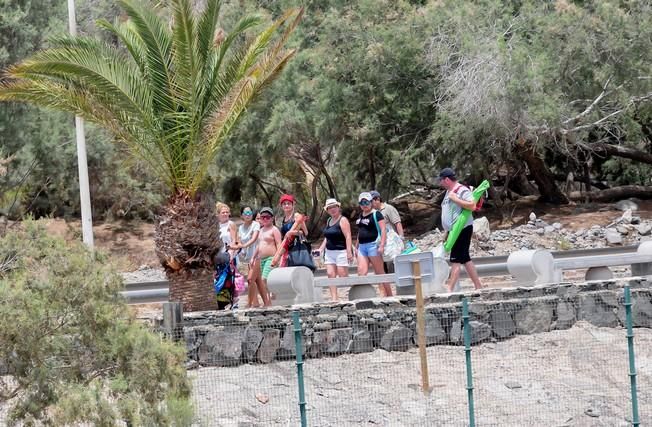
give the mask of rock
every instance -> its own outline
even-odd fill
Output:
[[[596,418],[600,417],[600,412],[597,410],[593,408],[589,408],[585,410],[585,414],[589,416],[590,417]]]
[[[557,230],[561,230],[563,228],[561,223],[557,222],[556,222],[551,225]]]
[[[340,328],[349,326],[349,318],[347,314],[343,314],[338,317],[336,322],[336,326]]]
[[[622,243],[622,237],[620,233],[616,230],[612,229],[607,229],[605,233],[605,238],[608,244],[613,245],[621,245]]]
[[[328,330],[332,329],[332,325],[331,322],[326,321],[328,322],[323,322],[315,323],[314,326],[314,330],[319,331]]]
[[[636,225],[635,228],[637,231],[639,235],[644,236],[650,235],[652,231],[652,223],[644,223],[642,224]]]
[[[518,333],[527,335],[536,333],[549,331],[552,323],[552,309],[550,306],[542,304],[538,304],[536,305],[528,305],[516,313],[515,317],[515,321]]]
[[[549,225],[545,227],[544,228],[544,233],[547,234],[554,233],[552,232],[556,231],[555,227]]]
[[[254,360],[259,347],[263,339],[263,333],[260,329],[256,327],[248,326],[245,330],[244,334],[244,338],[242,344],[242,350],[245,361],[252,361]]]
[[[554,325],[553,329],[561,330],[570,328],[576,321],[575,309],[572,303],[564,301],[560,301],[557,305],[556,309],[557,313],[557,319]]]
[[[616,229],[621,235],[628,235],[630,231],[630,228],[624,225],[618,225],[617,224]]]
[[[280,343],[279,353],[281,357],[292,357],[296,356],[296,346],[294,334],[294,328],[292,324],[286,325],[285,331]],[[305,354],[306,348],[306,341],[304,338],[302,341],[302,354]]]
[[[325,339],[323,343],[324,351],[329,354],[340,354],[345,353],[351,350],[352,328],[341,328],[339,329],[333,329],[325,332]]]
[[[258,349],[257,354],[257,358],[259,362],[265,363],[269,363],[275,359],[276,353],[280,347],[280,331],[277,329],[265,329],[263,332],[263,337]]]
[[[536,231],[537,234],[540,235],[544,235],[545,231],[544,228],[537,228]]]
[[[200,365],[199,364],[196,360],[192,359],[191,359],[185,362],[185,368],[186,370],[190,370],[199,368]],[[0,368],[0,375],[4,375],[4,372],[3,374]]]
[[[487,324],[483,322],[475,321],[470,321],[469,325],[471,333],[471,345],[482,342],[486,340],[490,337],[492,332],[491,327]]]
[[[413,335],[413,331],[401,325],[394,325],[387,330],[381,339],[380,347],[388,351],[402,350],[403,351],[407,350],[410,344]]]
[[[199,348],[200,344],[200,340],[198,338],[196,330],[193,328],[184,328],[183,331],[184,339],[186,347],[187,355],[188,359],[197,359],[198,355],[197,352]]]
[[[485,216],[474,220],[473,229],[474,233],[478,239],[478,240],[482,241],[486,241],[490,239],[491,235],[490,225],[488,220]]]
[[[453,344],[458,344],[458,345],[463,343],[462,326],[462,321],[459,321],[459,320],[452,323],[451,326],[449,333],[449,341]]]
[[[215,329],[207,332],[199,349],[199,363],[204,366],[235,366],[241,362],[242,351],[243,331],[241,330],[228,331],[224,329]]]
[[[425,339],[426,345],[429,345],[437,343],[442,343],[446,341],[447,335],[438,318],[431,313],[425,313]],[[418,342],[418,330],[415,338],[415,342],[419,343]]]
[[[615,208],[619,210],[624,211],[626,212],[627,210],[634,211],[638,210],[638,205],[634,202],[630,200],[622,200],[615,203]],[[631,211],[630,214],[631,216]]]
[[[536,221],[537,218],[535,213],[533,212],[532,211],[529,215],[529,220],[532,221]]]
[[[632,209],[626,209],[618,220],[618,222],[625,224],[630,224],[632,220],[633,215],[632,214]]]
[[[640,224],[641,220],[642,219],[638,216],[632,216],[630,223],[631,224],[635,225],[636,224]]]
[[[510,312],[502,310],[496,310],[492,312],[490,318],[490,324],[493,325],[493,335],[499,338],[506,338],[512,335],[516,332],[516,326]]]
[[[652,327],[652,302],[649,295],[645,295],[641,293],[635,295],[632,307],[632,317],[633,325],[639,327],[644,327],[648,328]]]
[[[603,327],[615,327],[619,325],[619,321],[617,315],[618,302],[616,300],[615,296],[608,294],[589,294],[579,296],[579,307],[577,315],[578,320],[584,320],[596,326]]]
[[[521,384],[517,383],[519,382],[511,381],[509,381],[505,383],[505,386],[510,389],[513,389],[522,388]]]
[[[269,397],[267,394],[261,393],[256,393],[255,396],[258,401],[263,404],[265,404],[269,402]]]
[[[358,353],[369,352],[373,351],[373,343],[371,333],[366,328],[357,330],[353,333],[352,338],[353,342],[351,351],[354,353]]]

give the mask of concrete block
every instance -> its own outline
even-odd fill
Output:
[[[554,260],[552,254],[546,250],[520,250],[509,255],[507,262],[508,271],[516,280],[519,286],[531,286],[550,283],[553,282],[555,276],[554,265]]]
[[[636,264],[632,264],[631,266],[632,276],[652,276],[652,261],[648,263]],[[637,250],[637,255],[648,255],[652,258],[652,241],[645,241],[641,242]]]
[[[314,285],[314,277],[311,271],[305,267],[283,267],[274,269],[270,273],[267,281],[269,290],[276,295],[276,300],[273,302],[277,305],[288,305],[308,303],[322,302],[321,292],[317,292]]]

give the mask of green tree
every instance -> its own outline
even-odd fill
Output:
[[[190,386],[184,366],[186,356],[184,348],[153,333],[131,315],[128,307],[118,293],[123,287],[122,280],[101,252],[90,253],[81,243],[68,243],[61,238],[49,236],[44,227],[35,222],[27,221],[22,224],[22,229],[10,231],[0,237],[0,372],[0,405],[7,409],[10,425],[74,425],[85,423],[100,426],[112,426],[124,421],[133,426],[154,425],[189,425],[191,421]]]
[[[187,310],[215,307],[211,282],[212,257],[219,247],[217,220],[212,207],[199,190],[221,145],[254,97],[275,79],[294,54],[294,50],[285,50],[284,45],[302,16],[302,10],[290,9],[277,20],[253,35],[248,33],[263,20],[255,16],[244,16],[228,33],[218,27],[221,2],[209,1],[203,11],[197,14],[189,0],[173,0],[162,10],[136,0],[121,0],[119,4],[129,20],[116,22],[98,21],[99,25],[118,41],[122,50],[93,37],[58,37],[52,41],[53,47],[42,51],[9,69],[0,91],[0,100],[22,101],[77,114],[105,129],[114,139],[148,164],[157,177],[167,185],[170,197],[156,228],[156,251],[168,274],[171,300],[183,301]]]
[[[649,152],[652,142],[646,131],[649,127],[652,96],[650,53],[652,49],[649,21],[651,7],[648,1],[623,1],[579,2],[561,0],[550,2],[485,0],[480,2],[433,2],[427,10],[437,29],[431,36],[430,62],[441,78],[434,99],[439,112],[431,139],[433,150],[445,156],[477,167],[480,162],[489,173],[500,169],[533,177],[543,201],[566,204],[569,200],[556,183],[557,173],[572,171],[589,185],[592,173],[601,173],[596,166],[612,155],[652,164]]]
[[[225,148],[224,165],[229,165],[231,173],[244,175],[249,181],[249,189],[265,201],[267,193],[272,193],[275,202],[279,191],[286,189],[297,194],[307,212],[319,213],[325,197],[337,196],[346,204],[356,201],[357,192],[376,187],[387,197],[398,193],[414,180],[423,181],[431,175],[432,156],[423,150],[434,115],[431,98],[435,82],[425,57],[430,26],[415,2],[366,0],[351,2],[329,0],[312,2],[307,6],[305,22],[297,31],[298,55],[262,102],[266,106],[255,109],[256,120],[251,116],[247,119],[252,125],[240,127],[233,135],[234,143]],[[241,165],[230,161],[239,153],[238,144],[244,141],[257,142],[259,149],[251,153],[251,162]],[[243,3],[275,9],[276,3],[250,1]]]

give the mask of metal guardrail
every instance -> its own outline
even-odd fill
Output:
[[[629,246],[561,251],[555,251],[551,252],[555,261],[555,267],[562,270],[569,270],[585,268],[596,266],[608,266],[625,265],[638,262],[645,262],[646,260],[637,254],[638,245]],[[125,291],[120,292],[130,304],[154,303],[167,301],[169,296],[168,281],[158,281],[148,282],[134,282],[125,284]],[[477,257],[473,259],[480,277],[505,276],[510,274],[507,268],[507,255],[499,256]],[[357,279],[357,275],[351,274],[347,283],[353,284],[362,283],[382,283],[394,280],[394,274],[382,275],[372,275]],[[326,271],[321,269],[315,272],[315,279],[322,279],[326,277]],[[320,280],[315,284],[319,286],[327,286],[324,280]],[[349,267],[349,273],[356,273],[356,267]],[[462,268],[461,277],[466,277],[466,272]],[[340,287],[346,284],[339,284]]]

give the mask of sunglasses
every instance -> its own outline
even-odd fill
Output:
[[[372,203],[371,202],[367,200],[363,200],[359,202],[359,205],[362,206],[368,206]]]
[[[272,216],[266,215],[261,215],[260,218],[266,220],[268,220],[272,218]]]
[[[241,214],[246,216],[250,216],[254,213],[251,211],[245,211]]]

